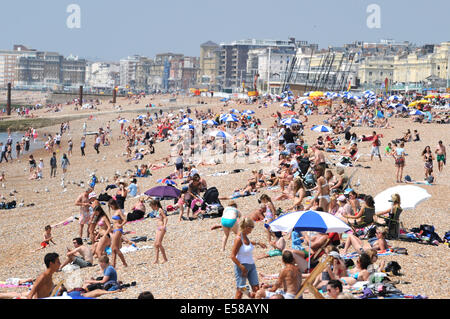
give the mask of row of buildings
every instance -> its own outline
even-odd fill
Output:
[[[0,50],[0,88],[10,83],[17,88],[42,89],[64,89],[77,88],[82,85],[94,91],[106,91],[118,86],[126,89],[139,91],[172,90],[187,90],[194,87],[210,90],[229,91],[259,91],[277,93],[287,86],[301,90],[326,90],[341,91],[349,88],[360,89],[383,90],[387,79],[390,89],[402,91],[450,87],[449,78],[449,62],[450,42],[445,42],[435,45],[427,45],[419,47],[409,42],[398,43],[392,40],[382,40],[378,43],[358,41],[343,46],[319,49],[318,45],[290,38],[289,40],[265,40],[251,39],[218,44],[208,41],[200,45],[200,57],[192,57],[177,53],[159,53],[153,58],[137,55],[130,56],[114,62],[90,62],[74,56],[65,57],[55,52],[47,52],[30,49],[22,45],[15,45],[13,50]]]

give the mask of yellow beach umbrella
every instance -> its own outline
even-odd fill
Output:
[[[316,91],[311,93],[310,93],[309,97],[320,97],[324,95],[324,93],[320,91]]]
[[[411,102],[408,106],[409,107],[413,107],[419,104],[418,101],[413,101],[415,102]]]
[[[431,102],[431,101],[423,99],[419,101],[419,104],[427,104]]]
[[[424,97],[426,99],[432,98],[436,98],[438,96],[434,94],[430,94]]]

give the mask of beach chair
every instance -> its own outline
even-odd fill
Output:
[[[356,233],[356,229],[364,228],[372,225],[375,224],[374,218],[375,212],[375,208],[370,208],[366,207],[363,212],[362,217],[361,215],[362,221],[359,223],[348,223],[348,224],[352,229],[354,233]]]
[[[307,279],[303,282],[299,291],[295,297],[295,299],[299,299],[299,298],[303,293],[307,288],[313,295],[314,295],[316,299],[325,299],[323,295],[313,286],[313,283],[317,277],[318,276],[324,271],[328,264],[331,264],[333,260],[333,256],[327,256],[325,260],[318,264],[310,274]]]
[[[386,224],[374,223],[378,226],[387,226],[388,228],[388,232],[387,239],[397,239],[399,238],[400,230],[400,216],[403,210],[400,208],[396,207],[389,215],[389,217],[377,216],[380,218],[384,220]]]
[[[50,297],[56,297],[58,294],[60,290],[64,283],[64,280],[61,280],[53,289],[50,295]]]

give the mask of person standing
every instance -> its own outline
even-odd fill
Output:
[[[68,158],[66,154],[63,154],[61,161],[61,165],[63,172],[64,175],[67,171],[67,166],[70,165],[69,159]]]
[[[236,288],[235,299],[241,299],[243,294],[247,278],[251,286],[252,292],[251,296],[254,297],[254,295],[257,291],[259,287],[258,275],[253,257],[254,246],[257,245],[265,249],[266,245],[262,243],[253,242],[248,238],[254,227],[254,223],[252,219],[248,217],[246,217],[241,220],[239,225],[240,231],[236,237],[232,248],[231,259],[235,265],[234,264],[234,269],[236,281]]]
[[[96,134],[95,137],[95,141],[94,148],[96,151],[98,155],[99,153],[99,149],[101,141],[101,139],[99,135],[100,134]]]
[[[50,169],[51,167],[50,177],[56,177],[57,163],[56,154],[57,153],[53,152],[53,155],[50,160]]]
[[[80,146],[81,152],[81,156],[85,156],[85,152],[84,150],[86,146],[86,143],[84,135],[82,138],[81,136],[81,142]]]
[[[380,147],[381,144],[379,135],[377,135],[375,131],[373,131],[371,156],[371,161],[373,158],[373,156],[378,156],[380,160],[380,162],[382,161],[379,147]]]
[[[4,143],[0,142],[1,149],[1,153],[0,164],[3,160],[3,157],[7,163],[8,161],[8,160],[6,156],[7,150],[7,144],[2,144]]]
[[[66,153],[70,156],[72,156],[73,143],[72,138],[69,138],[68,143],[68,153]]]
[[[16,157],[19,158],[22,148],[19,141],[17,142],[16,143]]]
[[[405,165],[405,157],[404,142],[401,142],[400,146],[396,148],[393,154],[395,161],[396,169],[397,167],[396,174],[396,181],[397,183],[401,183],[402,181],[403,169]]]
[[[167,226],[168,220],[166,213],[162,208],[161,204],[159,200],[153,200],[150,202],[150,206],[155,213],[156,211],[155,217],[157,220],[157,226],[155,244],[154,246],[156,251],[156,255],[155,259],[154,264],[159,264],[159,252],[161,252],[163,259],[163,263],[168,261],[165,251],[164,247],[162,245],[162,241],[167,230]]]
[[[88,223],[90,219],[90,215],[89,208],[91,204],[90,205],[89,195],[92,191],[93,190],[89,187],[78,197],[75,203],[75,206],[79,206],[80,208],[80,215],[79,220],[80,226],[79,237],[82,238],[83,231],[84,225],[88,224]],[[87,236],[85,237],[89,237],[89,227],[87,230]]]
[[[439,174],[443,170],[443,166],[446,165],[446,149],[441,140],[438,143],[438,145],[435,151],[437,157],[435,158],[437,159]]]

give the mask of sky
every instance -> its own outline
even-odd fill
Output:
[[[286,40],[290,37],[318,44],[320,48],[339,46],[356,41],[377,42],[381,39],[393,39],[399,42],[408,41],[420,45],[450,41],[449,0],[313,0],[169,0],[165,1],[145,0],[15,0],[2,3],[2,16],[0,20],[0,49],[12,49],[14,44],[21,44],[37,50],[58,52],[66,56],[72,54],[89,60],[106,61],[117,61],[124,57],[136,54],[151,57],[164,52],[182,53],[187,56],[199,56],[201,44],[209,40],[220,44],[249,38]],[[73,21],[73,11],[66,12],[70,4],[76,4],[80,9],[80,28],[68,28],[67,20]],[[371,4],[376,4],[380,11],[367,10]]]

